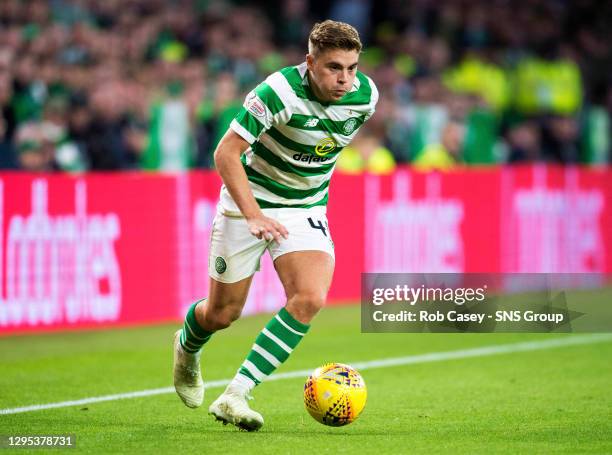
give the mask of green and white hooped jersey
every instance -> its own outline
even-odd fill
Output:
[[[345,146],[349,144],[363,123],[373,115],[378,98],[378,92],[372,80],[361,72],[357,73],[352,89],[339,101],[324,104],[317,100],[308,84],[306,62],[298,66],[288,67],[274,73],[247,95],[243,107],[229,126],[250,144],[241,159],[253,193],[261,208],[307,208],[320,206],[324,210],[327,203],[329,182],[339,154]],[[239,212],[224,184],[221,191],[221,205],[226,212]]]

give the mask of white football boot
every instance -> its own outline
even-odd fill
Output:
[[[173,373],[175,390],[185,405],[191,408],[197,408],[202,404],[204,396],[204,387],[200,367],[200,359],[201,351],[195,354],[184,351],[180,343],[181,329],[174,335],[174,358]]]
[[[256,431],[260,429],[264,423],[263,416],[250,408],[247,401],[250,397],[232,386],[228,386],[224,393],[211,404],[209,408],[209,414],[213,415],[217,421],[221,421],[225,424],[231,423],[241,429],[248,431]]]

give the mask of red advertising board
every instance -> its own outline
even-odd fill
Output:
[[[192,301],[206,295],[208,286],[207,267],[210,230],[221,180],[213,172],[195,172],[187,174],[169,175],[142,173],[96,174],[73,177],[64,175],[0,174],[0,334],[30,331],[130,324],[179,319]],[[577,272],[612,272],[612,169],[537,166],[471,169],[442,173],[418,173],[405,168],[390,176],[333,176],[328,214],[336,249],[336,271],[329,297],[330,303],[359,300],[361,272]],[[244,314],[275,310],[284,304],[284,294],[269,258],[265,258],[253,285]]]

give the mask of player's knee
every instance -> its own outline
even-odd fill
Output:
[[[293,297],[289,303],[290,311],[297,320],[308,323],[318,312],[325,304],[326,297],[323,293],[309,291],[307,292],[301,292],[293,296]]]
[[[222,330],[229,327],[232,323],[240,317],[240,311],[232,308],[225,308],[225,309],[207,314],[206,317],[206,321],[207,329],[211,331],[215,331]]]

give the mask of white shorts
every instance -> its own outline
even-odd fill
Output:
[[[281,208],[275,209],[262,209],[264,215],[274,219],[285,226],[289,233],[287,239],[282,239],[280,243],[258,239],[249,232],[247,223],[244,217],[233,214],[226,214],[219,206],[213,222],[208,268],[210,277],[224,283],[234,283],[252,275],[259,270],[261,257],[267,249],[273,260],[284,254],[291,252],[313,250],[324,251],[334,258],[334,247],[324,207],[315,207],[308,209]]]

